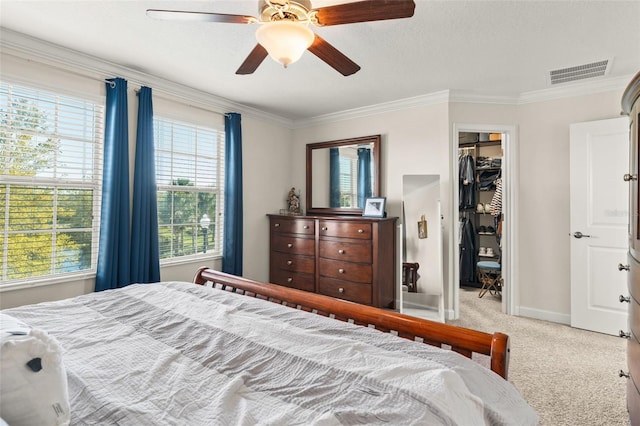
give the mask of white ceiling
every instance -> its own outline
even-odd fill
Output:
[[[144,11],[149,8],[203,11],[258,16],[258,0],[158,1],[130,0],[108,1],[99,0],[64,1],[0,0],[0,26],[76,50],[148,74],[172,81],[292,120],[297,120],[449,90],[462,91],[482,96],[516,97],[522,94],[549,88],[549,71],[608,59],[612,61],[609,75],[600,79],[629,76],[640,70],[640,1],[483,1],[445,1],[417,0],[414,18],[313,28],[322,37],[362,67],[358,73],[345,78],[308,51],[286,70],[268,57],[254,74],[241,76],[234,73],[255,45],[255,25],[161,21],[147,18]],[[352,2],[348,0],[314,0],[313,7]]]

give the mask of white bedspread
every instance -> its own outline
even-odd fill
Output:
[[[51,333],[64,347],[63,359],[68,375],[72,425],[290,425],[378,424],[397,425],[532,425],[538,422],[537,415],[511,384],[486,368],[458,354],[353,325],[256,299],[186,283],[172,283],[133,285],[122,289],[90,294],[66,300],[11,309],[4,312]]]

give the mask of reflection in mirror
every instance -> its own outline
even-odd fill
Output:
[[[307,146],[307,213],[315,213],[361,214],[366,198],[379,196],[380,176],[380,135],[365,137],[309,144]]]
[[[402,288],[400,302],[401,312],[410,315],[444,322],[444,290],[442,256],[442,236],[440,194],[440,175],[403,175],[403,183],[402,202],[403,206],[402,245]]]

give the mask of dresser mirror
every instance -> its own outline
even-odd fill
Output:
[[[440,180],[440,175],[404,175],[402,191],[401,271],[400,288],[398,300],[401,312],[413,316],[444,322],[444,292],[442,240]]]
[[[361,215],[365,198],[380,197],[381,165],[381,135],[370,136],[307,144],[306,149],[306,209],[308,214],[322,214]]]

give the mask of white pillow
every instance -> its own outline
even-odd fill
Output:
[[[62,361],[62,348],[57,341],[43,330],[32,328],[15,318],[0,312],[0,417],[11,426],[32,425],[68,425],[70,420],[66,371]]]

